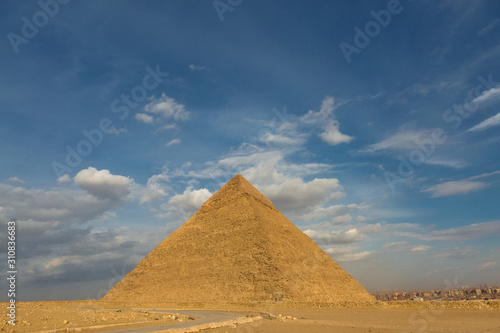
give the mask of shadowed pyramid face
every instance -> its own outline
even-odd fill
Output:
[[[372,301],[371,297],[364,288],[339,266],[306,235],[299,230],[275,208],[273,204],[241,175],[236,175],[209,199],[202,206],[193,216],[159,245],[113,288],[103,297],[102,301],[114,301],[132,304],[203,304],[208,306],[233,304],[250,305],[278,302],[300,303],[305,302],[324,303],[346,301]]]

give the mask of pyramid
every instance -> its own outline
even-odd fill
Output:
[[[155,304],[211,306],[224,305],[252,305],[274,303],[326,303],[372,301],[372,297],[363,287],[328,256],[323,250],[276,209],[273,204],[241,175],[237,175],[204,203],[198,211],[178,229],[165,239],[103,297],[101,301],[131,304]]]

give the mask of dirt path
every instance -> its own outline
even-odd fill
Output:
[[[198,331],[216,327],[223,327],[240,325],[257,321],[261,319],[259,316],[251,317],[246,317],[244,314],[228,312],[200,311],[188,311],[166,310],[162,310],[162,312],[178,313],[189,317],[196,318],[195,320],[187,322],[172,324],[162,325],[151,327],[144,327],[140,328],[128,327],[124,329],[114,330],[108,330],[108,332],[119,333],[144,333],[161,331],[165,333],[184,332],[198,332]],[[152,312],[156,310],[151,310]]]

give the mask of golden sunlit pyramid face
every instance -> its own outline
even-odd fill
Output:
[[[249,306],[276,302],[285,303],[324,303],[354,301],[369,301],[374,300],[363,287],[339,266],[306,235],[299,230],[275,208],[273,204],[241,175],[236,175],[209,199],[202,206],[194,215],[153,250],[121,281],[103,297],[102,301],[119,302],[138,305],[143,304],[195,305],[212,306],[233,304]]]

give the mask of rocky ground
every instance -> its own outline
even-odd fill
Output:
[[[116,329],[120,328],[121,324],[126,324],[135,323],[141,326],[145,326],[158,325],[192,320],[192,318],[182,315],[170,313],[139,310],[131,310],[107,308],[103,308],[99,302],[93,301],[57,301],[52,302],[16,302],[16,325],[13,326],[8,323],[9,317],[3,316],[0,326],[0,331],[11,332],[30,332],[49,331],[58,329],[62,332],[76,328],[84,328],[83,331],[102,331],[112,327]],[[0,303],[0,306],[4,309],[7,307],[8,303]]]
[[[332,304],[327,308],[323,304],[307,310],[273,307],[262,310],[234,310],[245,316],[259,316],[264,319],[251,323],[214,329],[203,330],[208,333],[277,332],[350,332],[354,333],[363,332],[464,332],[500,332],[500,301],[458,302],[412,302],[408,301],[392,302],[379,301],[370,303],[361,302]],[[0,331],[9,332],[35,332],[56,330],[60,333],[81,327],[83,332],[103,331],[128,327],[154,326],[191,320],[195,318],[179,314],[140,309],[117,309],[116,305],[97,301],[55,301],[53,302],[19,302],[16,309],[17,323],[15,328],[7,323],[8,317],[4,317],[0,323]],[[5,308],[9,303],[1,303],[0,306]],[[157,309],[166,308],[158,304]]]

